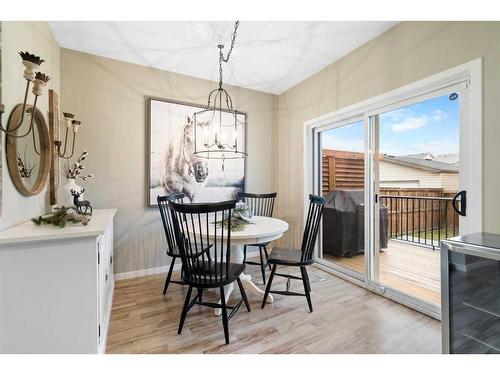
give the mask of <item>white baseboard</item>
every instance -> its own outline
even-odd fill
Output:
[[[114,280],[121,280],[128,279],[145,276],[163,273],[167,273],[170,265],[161,266],[145,269],[114,274]],[[247,252],[247,256],[253,256],[258,254],[258,250],[254,249],[250,250],[250,247]],[[181,263],[178,259],[174,267],[174,271],[181,271]]]
[[[151,268],[138,270],[134,271],[119,273],[114,275],[114,280],[121,280],[134,278],[144,276],[162,273],[167,273],[169,268],[169,264],[165,266],[155,267]],[[176,262],[174,267],[174,271],[179,271],[181,268],[181,262]]]

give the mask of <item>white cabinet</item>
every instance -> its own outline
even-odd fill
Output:
[[[0,232],[0,353],[104,353],[111,311],[114,284],[113,275],[113,219],[116,209],[94,210],[93,218],[87,226],[77,225],[68,225],[62,229],[49,226],[36,226],[30,221]]]
[[[100,330],[98,333],[99,343],[104,349],[107,335],[107,328],[109,323],[112,303],[112,295],[114,286],[113,273],[113,225],[111,224],[102,235],[98,237],[97,241],[98,267],[98,286],[99,324]]]

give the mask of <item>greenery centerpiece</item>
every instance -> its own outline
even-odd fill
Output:
[[[251,219],[253,215],[252,210],[242,201],[236,202],[236,207],[232,210],[231,223],[231,230],[236,232],[243,231],[248,224],[252,224]],[[227,225],[229,221],[227,217],[222,220],[215,222],[217,229]]]
[[[37,225],[46,224],[51,224],[58,227],[62,228],[66,227],[66,223],[80,224],[87,225],[91,218],[92,214],[90,213],[84,213],[78,212],[75,208],[62,206],[64,207],[56,208],[55,207],[54,212],[41,216],[31,219],[31,221]]]

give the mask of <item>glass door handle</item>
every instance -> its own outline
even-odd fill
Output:
[[[455,211],[460,215],[462,216],[466,216],[466,191],[464,190],[459,192],[454,196],[454,197],[452,201],[452,206]],[[457,207],[457,202],[459,201],[460,203],[460,208]]]

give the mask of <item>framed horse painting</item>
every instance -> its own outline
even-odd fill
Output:
[[[148,207],[157,206],[157,196],[179,193],[186,194],[185,202],[213,202],[236,199],[238,192],[244,191],[245,183],[245,159],[226,159],[223,166],[222,160],[210,159],[204,159],[194,156],[194,131],[193,114],[206,106],[153,98],[147,98],[148,104],[149,141],[148,146]],[[246,122],[246,114],[239,112],[237,120]],[[244,142],[246,141],[246,134],[237,134]]]

